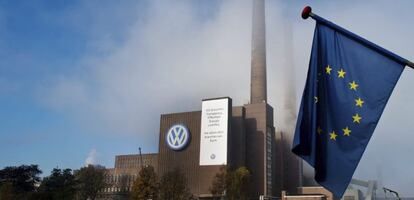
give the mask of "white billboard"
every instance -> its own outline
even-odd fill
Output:
[[[201,140],[200,143],[200,166],[217,165],[227,165],[227,145],[229,122],[229,114],[230,98],[221,98],[223,99],[204,100],[202,103],[201,130],[200,135]]]

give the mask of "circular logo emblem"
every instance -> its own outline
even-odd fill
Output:
[[[188,130],[184,125],[180,124],[176,124],[171,127],[166,135],[166,142],[169,147],[174,150],[181,150],[185,148],[189,142],[190,138],[190,134]]]
[[[213,160],[217,157],[216,156],[215,154],[211,154],[210,158]]]

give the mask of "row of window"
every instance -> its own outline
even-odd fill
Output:
[[[118,183],[123,182],[123,183],[127,182],[132,183],[137,177],[137,175],[106,175],[105,178],[105,182],[108,183]]]
[[[132,158],[134,159],[128,158],[120,158],[116,159],[116,167],[119,168],[137,167],[139,167],[141,163],[140,159],[138,158]],[[143,158],[142,161],[143,163],[141,164],[146,165],[150,165],[152,160],[153,159],[147,158]]]
[[[105,193],[122,192],[130,192],[132,189],[132,187],[120,188],[122,187],[107,187],[109,188],[104,188],[103,191]]]
[[[266,134],[266,172],[266,189],[268,194],[271,194],[272,186],[272,143],[271,131],[269,129]]]

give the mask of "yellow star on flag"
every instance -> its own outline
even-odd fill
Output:
[[[359,99],[355,99],[356,105],[357,106],[362,107],[362,106],[364,102],[361,98],[357,98]]]
[[[320,134],[321,134],[323,130],[319,127],[317,129],[317,133]]]
[[[337,135],[338,136],[335,132],[336,131],[332,131],[330,134],[330,139],[332,140],[336,140]]]
[[[354,114],[356,115],[352,116],[354,124],[355,123],[360,123],[360,120],[363,118],[358,114]]]
[[[332,69],[329,65],[324,69],[326,69],[326,73],[329,74],[331,74]]]
[[[356,91],[358,86],[360,86],[354,81],[349,83],[350,87],[351,90],[355,90]]]
[[[340,71],[338,71],[338,77],[340,78],[344,78],[346,73],[343,69],[340,69]]]
[[[344,129],[342,129],[344,133],[342,134],[345,136],[350,136],[350,134],[352,131],[347,127]]]

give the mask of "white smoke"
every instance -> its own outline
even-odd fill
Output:
[[[169,2],[151,1],[148,6],[148,13],[140,18],[131,26],[124,43],[120,46],[113,46],[112,51],[104,56],[86,55],[81,63],[82,69],[77,73],[61,76],[44,85],[41,89],[39,95],[47,105],[72,116],[77,119],[80,125],[91,132],[113,134],[122,134],[139,135],[140,142],[156,149],[158,140],[159,115],[165,113],[199,110],[201,106],[201,99],[210,97],[231,96],[235,105],[241,105],[247,101],[249,93],[250,51],[251,35],[251,1],[226,1],[221,4],[217,12],[207,20],[199,16],[200,9],[194,2]],[[114,42],[93,42],[96,43],[112,44]],[[101,40],[110,40],[110,38],[105,38]]]
[[[88,155],[85,161],[85,166],[92,165],[97,165],[98,163],[98,151],[97,153],[96,149],[92,149],[88,154]]]
[[[296,116],[297,112],[296,105],[297,101],[296,100],[295,61],[294,55],[293,32],[292,28],[293,22],[286,17],[280,4],[275,2],[267,1],[266,17],[267,23],[267,54],[268,84],[269,102],[275,109],[275,122],[277,130],[288,133],[286,140],[290,140],[296,121]]]

